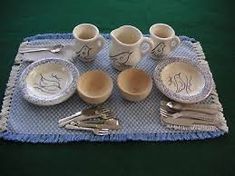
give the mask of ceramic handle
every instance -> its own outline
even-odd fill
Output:
[[[141,52],[142,56],[145,56],[150,53],[153,48],[154,44],[152,40],[150,38],[146,37],[144,37],[140,47],[141,47]],[[144,44],[147,44],[148,46],[148,48],[144,49],[142,48]]]
[[[178,45],[179,47],[180,41],[180,40],[178,36],[175,36],[171,41],[170,46],[171,44],[171,49],[175,49]]]
[[[98,51],[99,51],[103,48],[105,41],[105,40],[102,35],[99,35],[98,39],[97,40]]]

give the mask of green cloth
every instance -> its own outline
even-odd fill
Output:
[[[71,32],[74,26],[80,23],[89,22],[97,25],[102,32],[108,32],[124,24],[131,24],[139,28],[143,33],[147,33],[150,26],[155,23],[162,22],[169,24],[174,28],[177,34],[190,36],[195,38],[201,42],[213,73],[214,77],[230,130],[229,134],[217,139],[202,141],[152,143],[146,142],[106,143],[90,143],[86,142],[63,144],[22,144],[0,140],[0,175],[73,175],[102,175],[106,174],[115,175],[197,175],[235,175],[234,165],[235,161],[235,144],[234,77],[235,73],[234,62],[235,57],[234,42],[234,33],[235,29],[232,11],[234,6],[233,2],[216,0],[212,1],[200,0],[125,0],[109,0],[104,1],[94,0],[68,0],[64,1],[54,0],[43,0],[39,1],[27,0],[9,0],[1,3],[0,10],[0,51],[1,55],[0,62],[0,98],[2,102],[5,87],[18,46],[24,37],[40,33],[57,32]]]

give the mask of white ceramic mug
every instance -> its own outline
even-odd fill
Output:
[[[154,59],[161,59],[165,57],[166,56],[178,46],[179,46],[180,42],[180,41],[179,37],[175,35],[175,32],[172,27],[166,24],[161,23],[157,23],[157,24],[152,25],[149,30],[151,39],[154,43],[154,46],[151,52],[151,57]]]
[[[104,44],[104,39],[101,34],[100,34],[98,29],[95,25],[87,23],[83,23],[76,26],[73,30],[73,35],[75,39],[74,48],[74,53],[73,58],[78,58],[83,61],[86,62],[88,62],[94,60],[98,52],[103,48]]]
[[[109,56],[111,60],[113,66],[120,71],[131,67],[135,67],[140,60],[145,56],[150,53],[153,47],[153,43],[150,38],[146,37],[144,37],[140,30],[133,26],[129,25],[124,25],[114,30],[110,33],[112,41],[111,48],[110,46]],[[142,46],[144,45],[146,44],[148,45],[147,49]]]

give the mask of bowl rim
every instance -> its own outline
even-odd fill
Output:
[[[104,71],[97,69],[96,70],[92,70],[85,72],[82,74],[81,75],[77,80],[76,86],[77,84],[77,89],[78,93],[79,93],[88,98],[93,99],[97,99],[102,98],[108,95],[112,92],[113,88],[113,81],[110,75]],[[107,79],[110,83],[110,87],[109,85],[108,88],[106,91],[105,90],[103,94],[99,95],[92,96],[84,92],[84,90],[79,86],[79,82],[84,75],[87,74],[91,73],[93,72],[97,72],[101,73],[107,78],[106,81]]]
[[[20,79],[20,87],[24,98],[31,103],[38,105],[46,106],[58,104],[66,100],[75,92],[76,88],[76,81],[79,76],[79,72],[78,70],[72,62],[58,58],[44,58],[32,63],[25,68],[21,74]],[[72,80],[69,86],[67,87],[58,95],[50,97],[51,98],[41,97],[37,96],[30,91],[28,90],[26,81],[27,77],[31,71],[32,72],[35,68],[44,64],[48,64],[49,63],[62,65],[67,68],[69,68],[67,70],[69,71],[72,76]]]
[[[144,94],[150,90],[152,89],[152,81],[153,83],[151,76],[144,71],[144,70],[137,68],[131,68],[127,69],[118,74],[117,80],[117,84],[120,90],[129,95],[134,96],[139,96]],[[149,82],[149,86],[148,86],[143,90],[139,92],[135,92],[135,93],[128,91],[121,86],[120,83],[120,75],[121,77],[123,73],[127,71],[131,71],[129,70],[136,70],[142,72],[140,73],[144,73],[144,75],[148,78]]]
[[[181,57],[170,57],[166,59],[161,61],[156,67],[153,74],[153,77],[156,85],[161,92],[169,98],[178,102],[185,103],[195,103],[203,100],[208,97],[211,92],[213,88],[213,80],[212,75],[207,64],[203,64],[202,65],[201,60],[192,60],[191,58]],[[201,73],[205,81],[205,83],[201,91],[197,94],[190,96],[186,96],[178,94],[167,88],[163,83],[161,79],[161,72],[164,68],[170,64],[174,63],[175,62],[182,62],[190,65],[194,68]]]

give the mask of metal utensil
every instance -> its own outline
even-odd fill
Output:
[[[162,120],[162,121],[167,124],[177,125],[181,126],[192,127],[194,125],[199,125],[214,126],[221,130],[226,131],[228,130],[226,126],[223,124],[215,122],[211,122],[202,120],[192,119],[186,118],[182,118],[174,119],[170,117],[164,117],[160,119]]]
[[[99,135],[107,135],[111,132],[110,131],[109,129],[102,129],[94,128],[84,127],[76,126],[68,124],[64,127],[67,129],[75,130],[79,130],[92,131],[94,134]]]
[[[74,117],[70,119],[65,121],[59,122],[59,127],[62,127],[71,122],[76,121],[86,121],[90,120],[88,121],[96,123],[101,123],[108,119],[113,118],[112,116],[108,116],[103,114],[97,114],[95,115],[88,115],[90,116],[84,115],[79,115]]]
[[[192,119],[197,119],[206,121],[217,122],[221,122],[223,121],[219,120],[218,116],[220,115],[219,113],[214,115],[205,114],[200,112],[188,111],[182,111],[173,113],[168,111],[162,107],[161,107],[160,111],[162,116],[170,117],[174,119],[179,118],[187,118],[185,117]]]
[[[165,103],[168,108],[178,111],[192,111],[204,113],[209,114],[217,114],[221,109],[217,105],[203,104],[184,105],[179,103],[173,102],[170,101]]]
[[[161,118],[161,121],[165,123],[164,124],[178,125],[181,126],[191,127],[192,125],[193,124],[189,121],[185,121],[184,119],[174,119],[167,117],[169,118]]]
[[[21,49],[20,48],[19,53],[23,54],[26,53],[37,52],[44,51],[48,51],[52,53],[57,53],[61,51],[64,47],[64,45],[59,44],[51,47],[32,48],[27,48]]]
[[[102,107],[92,106],[94,107],[87,108],[89,109],[84,109],[80,111],[78,111],[78,112],[67,117],[63,118],[58,121],[58,123],[63,123],[72,119],[78,116],[83,115],[85,117],[89,117],[98,116],[96,115],[100,113],[98,112],[106,112],[104,108]]]
[[[114,117],[113,116],[112,112],[111,114],[109,109],[106,109],[102,107],[93,107],[82,111],[80,111],[72,115],[65,118],[59,120],[59,127],[62,127],[69,123],[73,121],[79,121],[95,119],[100,118],[106,120]]]
[[[74,121],[74,122],[77,121],[81,121],[90,119],[95,118],[99,118],[102,116],[99,114],[95,115],[91,115],[89,116],[83,115],[79,115],[72,118],[68,120],[61,122],[59,122],[59,127],[64,127],[65,125],[70,123]]]
[[[120,128],[119,121],[116,119],[112,119],[114,118],[106,120],[105,119],[104,123],[100,124],[94,123],[89,123],[82,121],[83,122],[79,121],[74,122],[73,120],[74,124],[73,122],[72,125],[76,125],[81,127],[85,127],[94,128],[103,129],[116,130]]]

